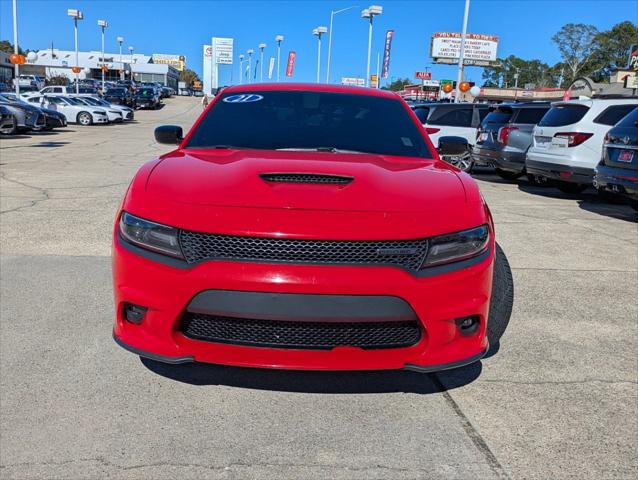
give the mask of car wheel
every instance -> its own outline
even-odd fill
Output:
[[[499,168],[495,168],[495,173],[500,177],[506,180],[515,180],[519,178],[524,175],[524,172],[513,172],[505,170]]]
[[[530,184],[537,186],[545,185],[544,184],[537,176],[527,173],[529,174],[526,174],[528,180]]]
[[[441,157],[441,159],[467,173],[471,173],[473,166],[473,161],[471,157],[471,154],[468,150],[464,155],[460,156],[455,156]]]
[[[487,327],[487,335],[489,343],[492,346],[497,344],[507,328],[512,312],[514,296],[514,289],[512,273],[509,263],[505,254],[498,243],[496,244],[491,296]]]
[[[80,112],[77,117],[77,120],[79,124],[86,126],[90,125],[94,122],[93,121],[91,114],[87,112]]]
[[[561,192],[569,194],[579,194],[586,190],[587,185],[573,183],[569,182],[559,181],[556,182],[556,186]]]

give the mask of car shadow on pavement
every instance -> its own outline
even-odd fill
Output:
[[[605,216],[621,220],[638,223],[638,211],[634,210],[630,205],[618,203],[609,203],[599,200],[595,201],[579,200],[577,205],[583,210]]]
[[[146,368],[159,375],[180,382],[198,386],[217,385],[263,390],[300,393],[346,394],[393,393],[399,392],[423,394],[439,393],[444,390],[449,390],[466,385],[478,378],[482,370],[482,365],[480,361],[464,367],[438,374],[425,374],[401,370],[359,371],[336,372],[279,370],[236,367],[199,363],[167,364],[140,357],[141,361]],[[440,382],[437,376],[442,377]]]
[[[65,141],[45,141],[30,145],[28,146],[31,147],[46,147],[50,148],[55,147],[60,147],[68,144],[71,142]]]

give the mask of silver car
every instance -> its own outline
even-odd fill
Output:
[[[16,122],[16,127],[18,131],[23,130],[33,130],[37,131],[46,127],[46,119],[43,112],[38,108],[14,97],[12,98],[3,94],[0,97],[0,104],[9,110],[9,112],[15,116]]]

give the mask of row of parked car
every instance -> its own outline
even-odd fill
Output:
[[[460,145],[456,154],[444,158],[468,173],[477,165],[494,167],[496,173],[505,180],[515,180],[526,174],[532,183],[552,185],[566,193],[576,194],[593,185],[603,197],[620,196],[628,197],[634,206],[638,205],[638,97],[585,98],[558,102],[527,102],[495,104],[470,104],[430,103],[412,104],[413,109],[436,147],[441,136],[456,136]]]

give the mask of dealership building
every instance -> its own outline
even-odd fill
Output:
[[[92,78],[101,80],[102,76],[101,65],[105,64],[108,69],[105,73],[105,80],[112,81],[132,77],[135,81],[144,82],[159,82],[177,90],[180,70],[184,68],[184,56],[156,54],[150,56],[139,53],[128,54],[110,53],[105,53],[103,59],[100,51],[79,51],[77,65],[82,69],[78,75],[80,79]],[[36,59],[28,60],[26,64],[20,66],[20,74],[31,74],[49,77],[58,76],[67,76],[71,81],[76,78],[71,69],[76,65],[76,52],[56,49],[38,50]]]

